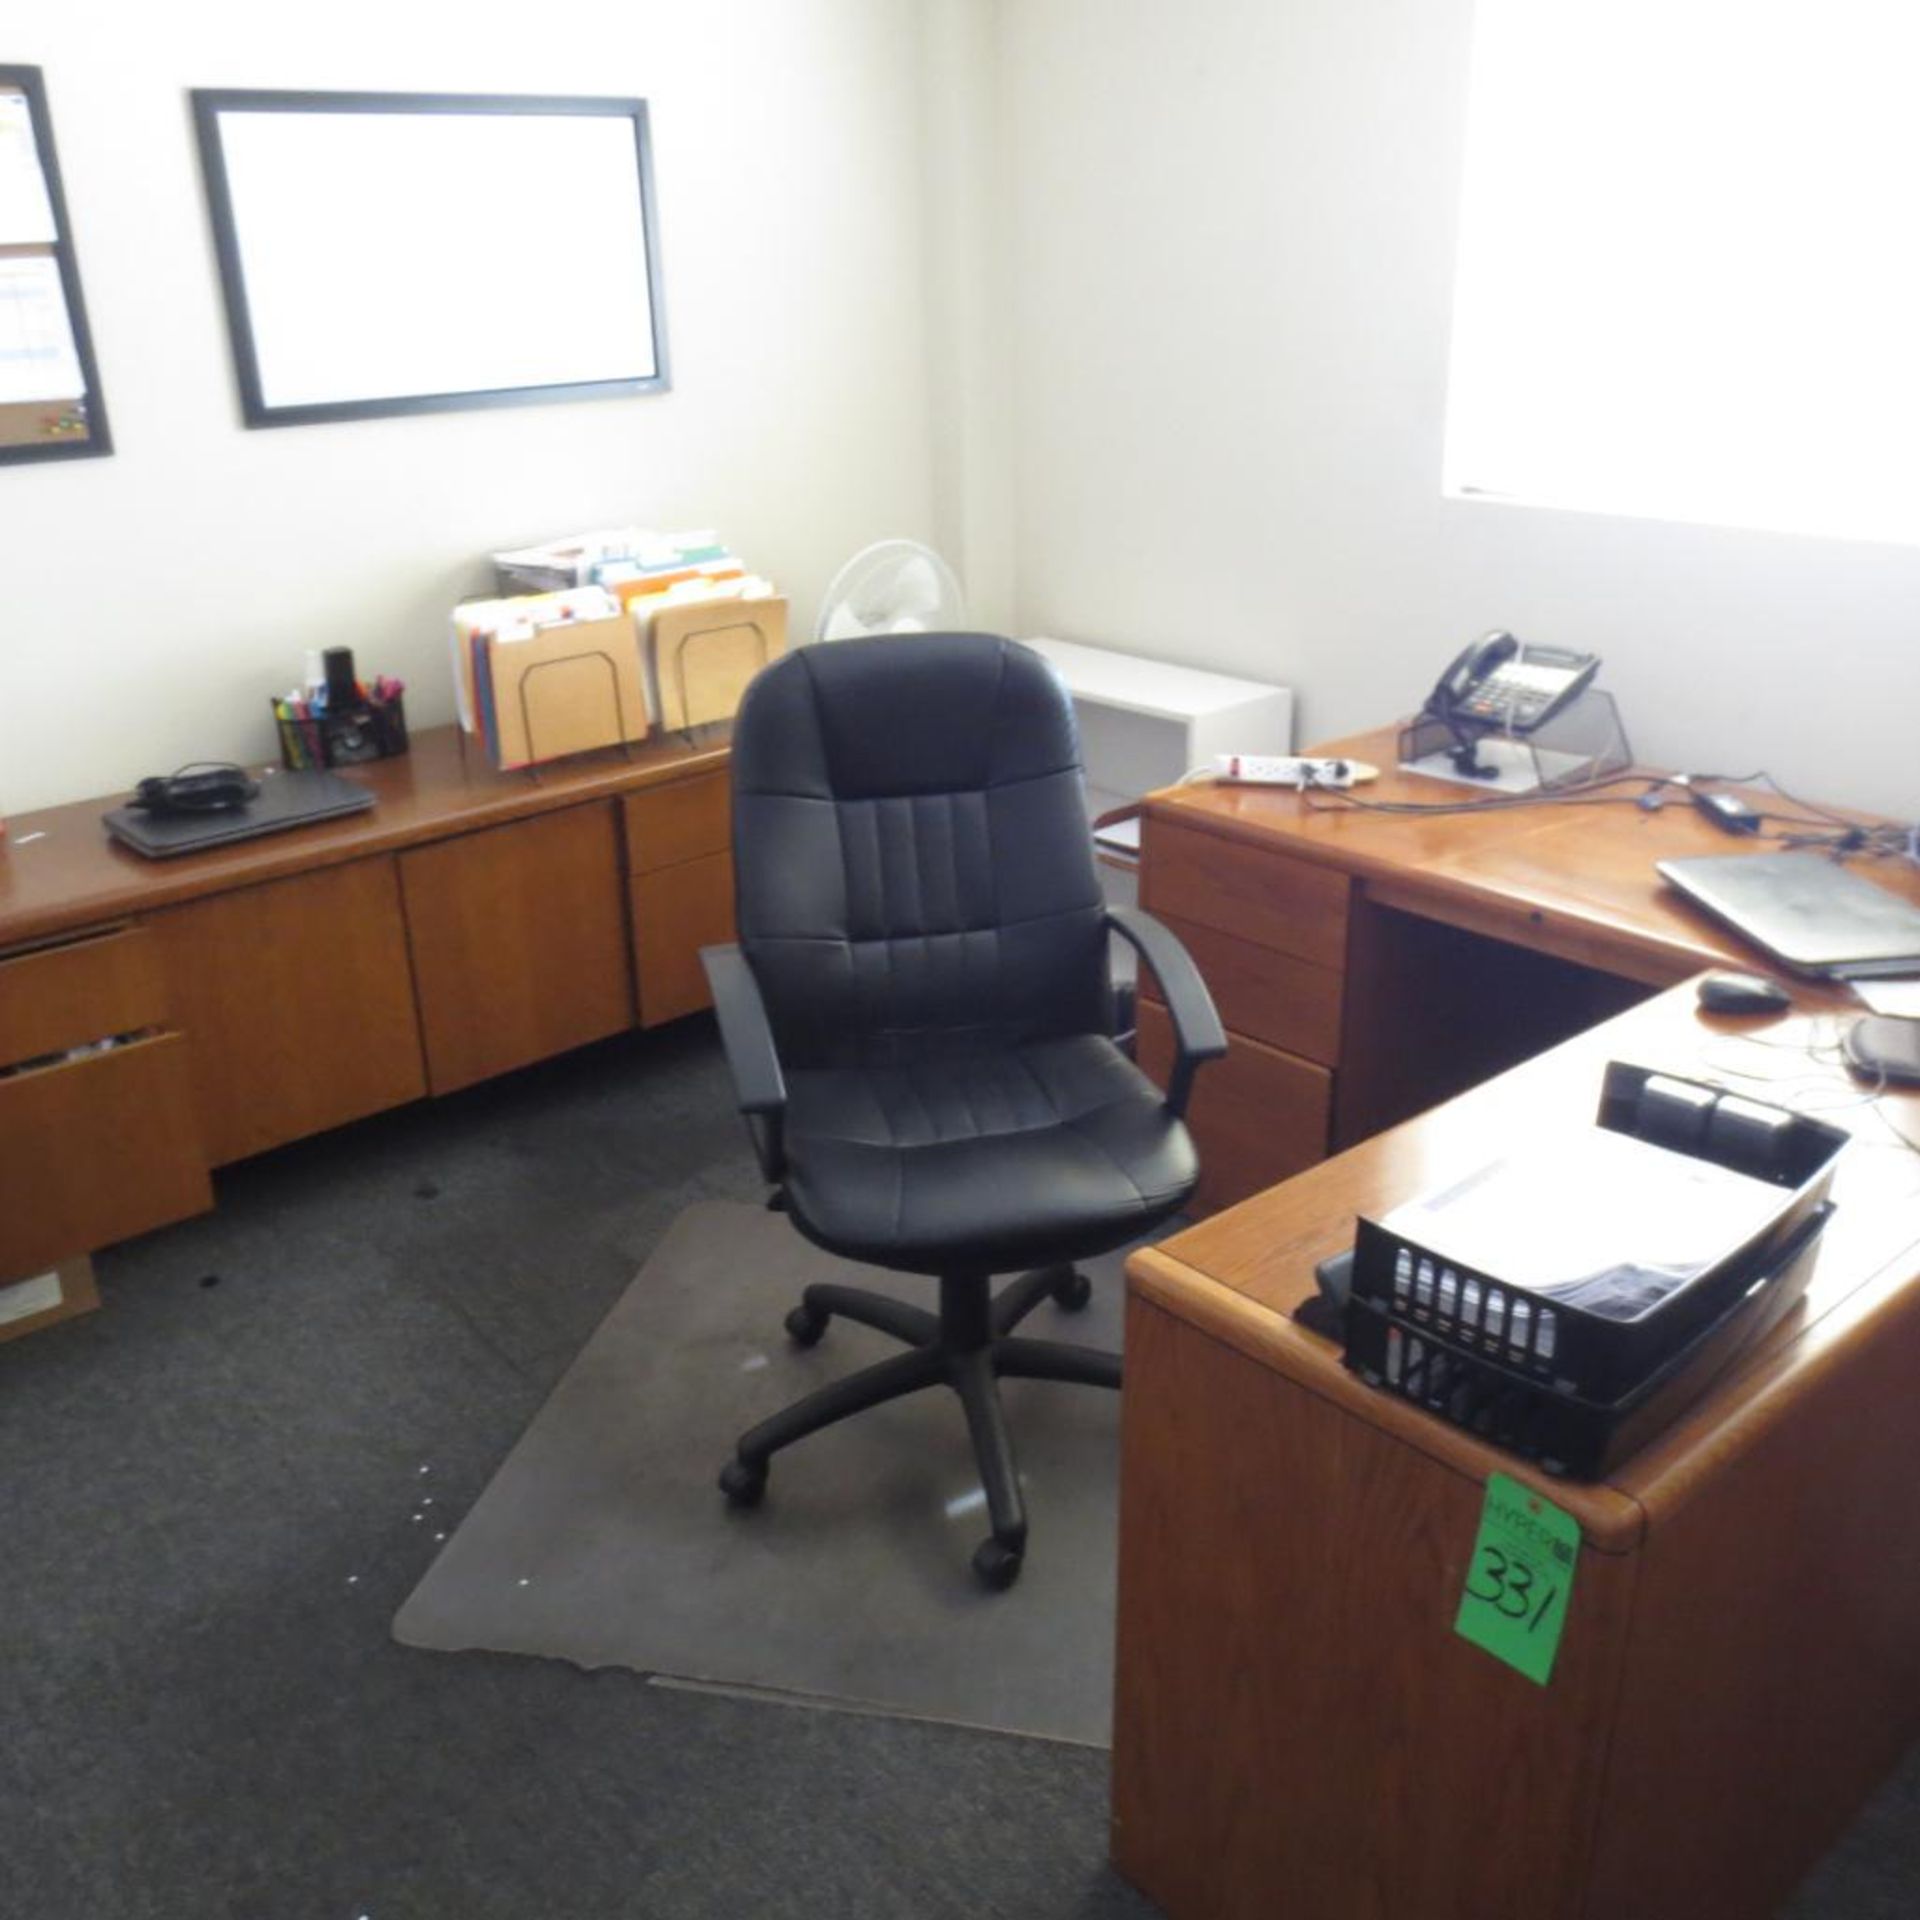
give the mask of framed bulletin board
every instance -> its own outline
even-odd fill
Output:
[[[106,455],[112,448],[86,317],[41,70],[37,67],[0,65],[0,464]]]
[[[634,99],[194,90],[192,100],[245,424],[260,427],[437,410],[634,394],[667,387],[668,371],[646,102]]]

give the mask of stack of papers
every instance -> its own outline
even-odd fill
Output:
[[[598,747],[644,739],[655,723],[685,729],[730,716],[748,679],[786,646],[786,607],[767,578],[752,575],[712,532],[666,535],[634,529],[609,529],[493,556],[502,581],[554,581],[542,590],[462,603],[451,615],[451,655],[459,722],[502,768],[521,767]]]
[[[738,576],[744,568],[712,529],[674,534],[634,527],[596,529],[493,555],[499,591],[504,595],[519,595],[672,576],[683,579],[702,572]]]
[[[1393,1210],[1380,1224],[1432,1254],[1539,1296],[1617,1321],[1635,1320],[1760,1235],[1792,1200],[1792,1192],[1765,1180],[1607,1128],[1588,1126],[1547,1137],[1520,1151],[1490,1160],[1445,1188]]]

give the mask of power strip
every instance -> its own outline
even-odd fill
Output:
[[[1215,756],[1212,769],[1214,777],[1223,782],[1297,787],[1344,788],[1377,777],[1377,769],[1364,763],[1341,758],[1223,754]]]

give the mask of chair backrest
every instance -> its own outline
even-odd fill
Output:
[[[768,666],[748,688],[735,722],[732,753],[733,833],[739,939],[763,992],[781,1056],[789,1065],[874,1064],[1052,1035],[1109,1030],[1110,1012],[1102,895],[1089,836],[1073,708],[1051,669],[1034,651],[996,636],[968,633],[888,636],[806,647]]]

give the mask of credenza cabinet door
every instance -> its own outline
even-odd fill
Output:
[[[407,851],[398,857],[429,1086],[436,1096],[633,1026],[636,1016],[616,802],[608,800],[564,809]]]
[[[719,852],[631,877],[629,885],[642,1026],[653,1027],[712,1006],[712,997],[700,956],[700,947],[730,943],[736,938],[733,863],[730,853]]]
[[[190,1039],[189,1059],[208,1161],[225,1164],[422,1096],[425,1087],[395,860],[389,856],[360,860],[214,896],[152,914],[144,922],[161,948],[176,1018]]]

